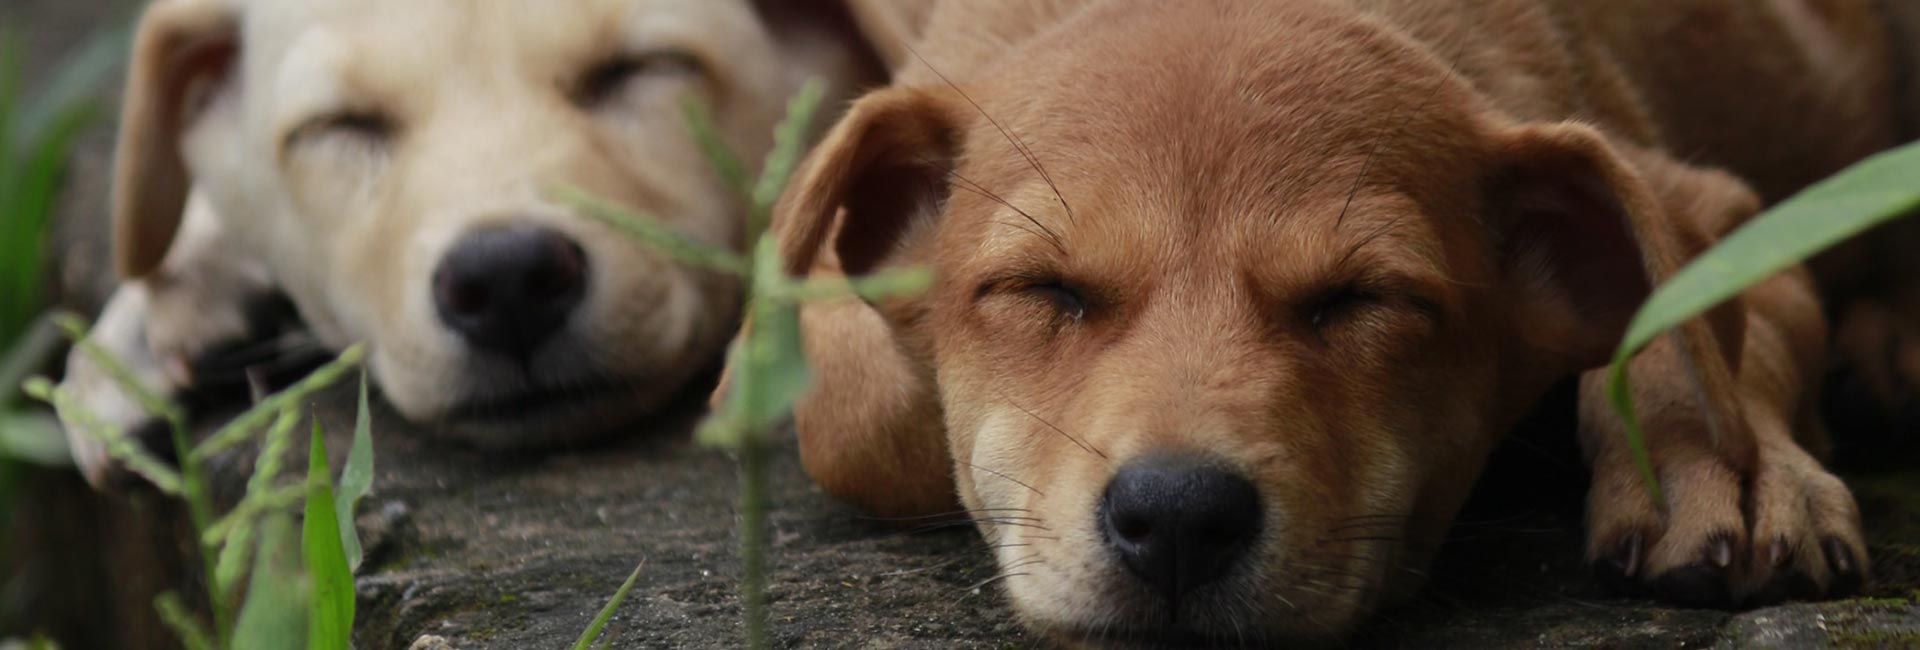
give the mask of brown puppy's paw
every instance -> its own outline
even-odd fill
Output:
[[[1763,445],[1751,492],[1752,538],[1756,540],[1749,560],[1746,605],[1767,605],[1789,600],[1804,600],[1855,595],[1863,587],[1869,568],[1856,505],[1848,488],[1801,448],[1783,441]]]
[[[1708,456],[1656,463],[1668,507],[1656,509],[1637,469],[1629,463],[1597,463],[1588,511],[1588,556],[1600,585],[1616,593],[1651,597],[1686,607],[1721,608],[1845,596],[1859,592],[1868,571],[1857,509],[1847,488],[1792,442],[1780,440],[1763,445],[1752,480],[1746,480]]]
[[[1739,477],[1706,454],[1656,465],[1667,500],[1667,508],[1656,507],[1637,469],[1630,462],[1597,464],[1588,508],[1589,558],[1602,585],[1618,593],[1649,596],[1690,607],[1729,607],[1736,602],[1735,584],[1739,575],[1738,559],[1747,554],[1748,534],[1741,506],[1743,496]]]

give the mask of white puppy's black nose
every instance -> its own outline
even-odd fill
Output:
[[[516,224],[476,230],[458,240],[441,261],[432,278],[434,303],[443,322],[474,347],[523,359],[562,328],[581,301],[586,289],[588,269],[586,254],[575,241],[551,229],[525,224]]]
[[[1257,489],[1248,479],[1199,457],[1183,455],[1151,455],[1130,461],[1117,472],[1106,489],[1099,514],[1107,544],[1115,551],[1124,566],[1156,592],[1176,603],[1186,593],[1221,578],[1255,540],[1263,520]]]

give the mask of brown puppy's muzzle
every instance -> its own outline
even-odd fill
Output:
[[[1165,601],[1171,619],[1179,621],[1182,601],[1233,572],[1256,540],[1264,523],[1258,490],[1247,478],[1206,457],[1187,453],[1153,452],[1122,465],[1107,486],[1097,512],[1104,542],[1130,574]]]

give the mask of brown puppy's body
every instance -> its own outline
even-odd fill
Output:
[[[1340,636],[1375,607],[1408,594],[1494,443],[1553,381],[1599,366],[1647,289],[1760,207],[1897,140],[1895,55],[1869,2],[1296,0],[1192,2],[1008,0],[943,3],[896,86],[861,99],[816,151],[779,213],[783,250],[796,271],[830,274],[925,263],[938,271],[937,287],[918,299],[812,307],[803,317],[821,385],[796,414],[807,468],[832,493],[882,513],[936,511],[958,494],[996,548],[1010,597],[1029,624],[1065,640],[1219,642]],[[1685,603],[1759,602],[1855,589],[1867,568],[1852,497],[1795,440],[1820,435],[1810,410],[1828,336],[1808,275],[1796,272],[1771,281],[1637,358],[1638,397],[1667,502],[1647,494],[1590,376],[1582,394],[1582,440],[1594,464],[1589,553],[1602,571]]]

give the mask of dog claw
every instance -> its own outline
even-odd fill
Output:
[[[1614,551],[1595,560],[1592,565],[1596,581],[1607,591],[1618,594],[1630,594],[1637,592],[1637,584],[1632,577],[1638,572],[1641,559],[1642,545],[1642,535],[1638,532],[1633,532]]]
[[[1779,569],[1787,565],[1793,556],[1791,546],[1784,537],[1775,537],[1769,548],[1769,568]]]
[[[1710,563],[1723,571],[1731,566],[1733,559],[1733,546],[1731,538],[1720,536],[1711,543],[1707,557]]]
[[[1828,538],[1822,545],[1834,576],[1829,588],[1829,595],[1837,597],[1851,596],[1859,593],[1864,585],[1864,579],[1858,563],[1851,549],[1840,538]]]

